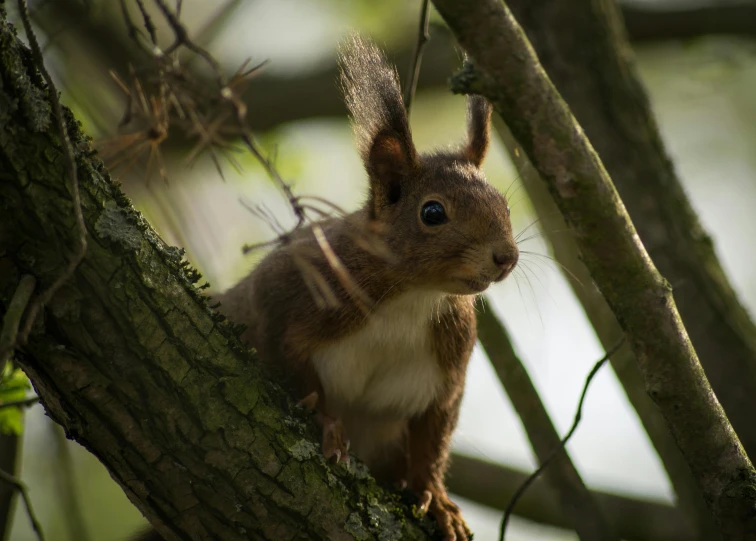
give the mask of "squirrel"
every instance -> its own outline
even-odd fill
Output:
[[[322,453],[333,461],[348,460],[349,449],[367,465],[378,480],[404,486],[418,495],[420,513],[428,512],[437,520],[445,540],[465,541],[472,536],[457,506],[449,500],[444,483],[452,433],[457,423],[468,361],[476,340],[475,296],[513,272],[520,252],[513,236],[507,199],[487,182],[481,168],[489,143],[492,106],[481,96],[468,97],[467,141],[458,149],[420,154],[415,150],[397,73],[373,44],[353,35],[340,53],[341,81],[369,182],[369,194],[363,208],[342,218],[329,218],[317,224],[355,284],[373,301],[366,313],[330,267],[311,228],[304,228],[266,256],[248,276],[218,298],[222,311],[231,321],[248,325],[242,337],[257,349],[260,359],[277,367],[294,395],[314,411],[322,432]],[[337,298],[336,305],[322,308],[313,296],[296,254],[312,254],[309,260]],[[354,240],[357,230],[370,231],[389,252],[387,257]]]
[[[372,303],[366,311],[350,288],[337,275],[322,250],[314,227],[298,229],[286,242],[270,252],[249,275],[223,294],[214,296],[227,319],[247,327],[240,338],[256,348],[259,358],[277,372],[300,403],[313,410],[322,432],[322,454],[335,462],[348,461],[350,448],[380,482],[409,489],[419,497],[418,512],[434,516],[446,541],[467,541],[472,537],[458,507],[449,499],[444,482],[452,435],[459,415],[467,365],[476,340],[475,298],[493,282],[502,281],[516,266],[520,252],[513,236],[507,199],[488,183],[480,168],[489,146],[491,106],[482,96],[468,97],[467,141],[458,149],[419,154],[415,149],[397,74],[374,44],[352,35],[340,54],[342,86],[369,181],[369,194],[362,208],[346,216],[326,219],[316,224],[353,282]],[[313,293],[300,261],[303,257],[326,283],[336,300],[324,308]],[[369,249],[364,239],[372,239],[381,248]],[[153,530],[141,539],[161,539]]]

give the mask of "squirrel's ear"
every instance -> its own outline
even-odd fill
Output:
[[[477,167],[481,166],[484,160],[489,144],[490,138],[490,122],[492,110],[492,106],[484,97],[475,95],[468,96],[468,106],[467,121],[468,136],[466,144],[462,150],[463,159],[467,160]]]
[[[419,161],[413,144],[408,119],[401,92],[397,73],[388,63],[375,45],[353,34],[346,41],[341,50],[341,81],[346,103],[352,117],[359,151],[370,177],[372,206],[375,212],[382,206],[397,201],[401,193],[402,181],[407,178]]]
[[[411,142],[391,131],[385,131],[378,134],[374,139],[365,163],[370,179],[370,194],[375,212],[382,206],[395,203],[399,200],[402,192],[402,186],[413,170],[416,158]]]

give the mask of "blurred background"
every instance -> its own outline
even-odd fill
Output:
[[[249,58],[252,65],[268,61],[249,81],[246,97],[249,122],[284,179],[292,183],[295,193],[321,196],[349,211],[358,208],[367,185],[336,85],[335,56],[338,44],[351,29],[370,36],[389,52],[404,80],[417,34],[420,0],[242,0],[223,1],[183,0],[182,19],[196,39],[232,74]],[[657,16],[678,10],[680,21],[702,6],[731,9],[733,2],[648,1],[621,4],[636,17],[631,28],[639,73],[647,89],[667,147],[704,226],[711,233],[724,266],[744,305],[756,312],[756,113],[756,6],[749,4],[753,22],[736,19],[713,27],[718,35],[686,36],[672,25],[653,26]],[[273,239],[271,227],[240,204],[242,200],[265,205],[285,227],[295,223],[289,205],[250,153],[234,154],[238,168],[221,159],[223,178],[207,154],[187,164],[192,144],[172,135],[162,150],[168,183],[138,159],[112,171],[134,203],[168,243],[182,246],[215,291],[225,290],[248,272],[264,252],[242,256],[241,245]],[[561,270],[548,259],[533,257],[522,264],[516,276],[488,291],[496,311],[504,322],[560,434],[570,427],[585,376],[604,352]],[[67,104],[95,140],[112,136],[124,110],[125,96],[108,73],[110,69],[126,79],[129,64],[138,65],[145,57],[128,37],[118,2],[107,0],[50,0],[29,3],[47,58]],[[78,444],[68,441],[36,405],[26,412],[17,470],[26,483],[48,541],[123,540],[144,521],[98,461]],[[585,482],[592,488],[654,501],[673,501],[668,477],[609,366],[605,367],[591,386],[580,427],[568,449]],[[485,355],[476,349],[470,367],[459,426],[454,439],[455,450],[529,472],[535,465],[527,438]],[[461,64],[461,56],[437,15],[431,12],[431,32],[410,119],[417,147],[422,150],[456,143],[464,137],[465,99],[447,92],[446,81]],[[484,168],[489,180],[503,191],[509,190],[515,233],[523,230],[537,218],[502,144],[496,137]],[[502,512],[457,498],[478,540],[496,537]],[[507,537],[513,540],[577,540],[576,534],[516,518]],[[17,503],[9,540],[36,540],[22,506]],[[551,249],[540,236],[527,240],[527,250],[549,255]],[[188,63],[201,78],[211,76],[199,61]],[[171,42],[168,28],[157,28],[165,44]]]

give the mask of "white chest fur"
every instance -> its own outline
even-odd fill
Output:
[[[395,415],[406,418],[424,411],[436,397],[443,382],[440,366],[431,346],[431,322],[447,306],[439,292],[410,292],[392,300],[381,306],[368,317],[365,325],[356,332],[315,352],[313,362],[324,389],[328,406],[341,410],[357,409],[376,414]]]

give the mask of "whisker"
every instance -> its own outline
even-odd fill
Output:
[[[509,197],[509,191],[514,184],[518,181],[522,180],[521,174],[517,174],[505,191],[504,196],[507,200]]]
[[[545,237],[543,232],[539,232],[531,235],[521,240],[517,240],[516,243],[518,245],[533,239],[541,237]]]
[[[568,268],[560,262],[553,257],[535,252],[527,251],[521,251],[522,254],[529,255],[538,256],[544,258],[549,261],[557,265],[575,281],[579,285],[584,288],[584,285],[576,275]]]
[[[542,327],[545,327],[537,300],[537,296],[534,288],[527,274],[523,270],[523,275],[528,284],[530,288],[533,299]]]
[[[541,218],[537,218],[537,219],[527,226],[522,230],[514,237],[515,241],[516,241],[529,229],[541,221]]]
[[[540,278],[527,264],[530,263],[536,263],[534,262],[527,262],[523,261],[522,263],[526,265],[526,267],[531,273],[541,286],[549,297],[553,303],[556,308],[557,304],[555,300],[551,294],[548,289]]]

